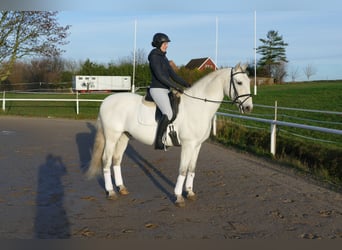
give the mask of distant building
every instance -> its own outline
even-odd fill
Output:
[[[191,70],[196,69],[201,71],[207,69],[216,70],[217,68],[216,64],[211,59],[210,57],[205,57],[207,58],[202,58],[192,59],[185,65],[185,69],[186,68]]]

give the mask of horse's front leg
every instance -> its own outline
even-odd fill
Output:
[[[196,196],[193,190],[193,184],[195,176],[195,170],[199,153],[201,146],[201,144],[200,144],[195,147],[192,155],[191,160],[189,164],[187,176],[185,185],[185,189],[187,193],[187,197],[188,199],[193,201],[196,200]]]
[[[189,171],[187,175],[185,187],[185,189],[187,193],[187,197],[188,199],[193,201],[196,200],[196,196],[193,190],[193,183],[195,175],[195,172],[191,172]]]
[[[190,144],[186,144],[182,146],[180,165],[179,172],[175,189],[176,200],[175,202],[176,206],[181,207],[185,207],[185,201],[182,195],[183,187],[185,181],[185,187],[187,194],[187,198],[191,200],[195,200],[195,194],[193,191],[193,183],[195,175],[195,169],[198,156],[201,145],[194,146]]]

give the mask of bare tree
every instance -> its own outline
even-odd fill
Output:
[[[135,53],[135,58],[134,55],[134,51],[131,52],[130,56],[128,56],[121,58],[118,59],[118,64],[133,64],[134,58],[135,60],[136,65],[142,65],[148,63],[147,58],[147,57],[146,53],[144,49],[137,49]]]
[[[4,81],[10,74],[17,59],[27,56],[39,55],[42,56],[58,56],[64,51],[58,46],[67,44],[67,40],[69,25],[63,27],[58,24],[56,16],[58,12],[42,11],[0,11],[0,81]]]
[[[67,71],[72,72],[70,73],[76,74],[76,72],[80,69],[80,65],[83,63],[79,62],[75,61],[77,60],[73,60],[69,59],[71,60],[64,60],[64,70]]]
[[[299,69],[297,66],[296,68],[292,68],[290,74],[292,82],[295,82],[297,77],[298,77],[299,73]]]
[[[305,76],[306,74],[307,80],[311,79],[309,78],[318,72],[317,71],[315,67],[311,64],[309,64],[303,69]]]
[[[275,79],[277,83],[282,83],[287,75],[287,64],[285,62],[281,62],[273,66],[272,71],[271,71],[273,76]]]

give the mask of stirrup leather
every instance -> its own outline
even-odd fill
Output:
[[[177,133],[174,129],[174,127],[171,123],[171,125],[169,125],[170,131],[168,134],[170,137],[173,145],[176,146],[181,146],[180,142],[178,140]]]

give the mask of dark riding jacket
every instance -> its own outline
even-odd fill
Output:
[[[176,74],[170,65],[168,60],[166,56],[166,52],[162,52],[160,49],[154,48],[150,53],[148,57],[150,69],[152,75],[152,79],[150,87],[153,88],[163,88],[168,89],[173,88],[181,92],[182,92],[181,87],[177,84],[179,84],[185,87],[191,87],[186,81]]]

